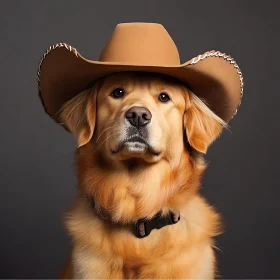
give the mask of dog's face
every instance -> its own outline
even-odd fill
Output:
[[[163,159],[170,161],[179,157],[184,146],[184,136],[186,136],[190,145],[200,152],[205,153],[209,145],[221,131],[221,124],[203,109],[200,104],[181,83],[171,78],[159,74],[130,72],[123,72],[108,76],[97,82],[93,88],[70,101],[65,107],[62,116],[69,128],[78,138],[79,147],[87,144],[92,145],[96,151],[111,160],[120,161],[131,159],[140,159],[150,163],[157,162]]]
[[[125,160],[133,158],[140,158],[149,162],[155,162],[172,153],[172,147],[180,146],[183,142],[183,115],[185,110],[186,100],[186,95],[181,86],[173,81],[159,76],[151,75],[140,75],[136,73],[120,73],[108,77],[104,80],[99,90],[97,98],[97,114],[95,139],[97,149],[101,149],[110,157],[117,160]]]

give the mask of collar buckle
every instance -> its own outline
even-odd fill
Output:
[[[172,212],[170,210],[169,215],[165,216],[161,216],[162,212],[163,211],[159,211],[152,219],[148,220],[144,218],[137,220],[135,224],[134,225],[134,231],[137,238],[142,238],[146,237],[150,234],[153,229],[159,229],[167,225],[170,225],[178,223],[180,219],[180,215]]]
[[[145,218],[137,220],[135,224],[135,229],[134,227],[136,237],[141,238],[143,238],[149,235],[151,231],[151,229],[147,226],[147,222]]]

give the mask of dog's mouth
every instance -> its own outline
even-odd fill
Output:
[[[132,143],[142,143],[146,145],[148,145],[148,144],[145,138],[139,135],[135,134],[127,138],[123,141],[125,143],[123,144],[131,142]]]
[[[116,154],[120,152],[122,150],[126,150],[131,154],[144,154],[148,151],[152,153],[155,156],[157,156],[161,153],[154,149],[144,137],[139,134],[134,134],[130,136],[129,136],[119,143],[118,147],[114,150],[112,150],[112,154]]]

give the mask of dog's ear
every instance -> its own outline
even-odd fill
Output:
[[[60,117],[62,121],[71,132],[73,133],[77,140],[78,148],[88,143],[92,137],[94,132],[96,117],[96,111],[97,89],[93,87],[82,92],[64,104],[63,108],[62,108]]]
[[[184,127],[188,141],[191,147],[200,152],[205,154],[210,144],[218,137],[226,123],[216,115],[197,97],[193,93],[189,93],[188,103],[185,110],[183,122],[184,122]]]

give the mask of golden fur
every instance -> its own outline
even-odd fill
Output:
[[[61,112],[61,118],[77,139],[76,164],[79,194],[66,215],[66,227],[72,239],[72,249],[67,262],[61,274],[61,278],[130,279],[162,279],[166,278],[203,279],[213,279],[216,275],[213,237],[220,233],[220,216],[198,193],[201,178],[206,166],[201,154],[206,152],[208,147],[220,133],[225,124],[192,93],[177,81],[157,74],[127,72],[111,75],[100,80],[91,88],[83,92],[65,104]],[[152,147],[160,153],[154,154],[147,150],[140,153],[125,149],[116,154],[112,153],[125,132],[124,115],[131,106],[142,106],[148,108],[152,114],[152,121],[149,125],[148,135]],[[180,213],[181,219],[177,224],[166,226],[158,230],[153,230],[147,238],[137,239],[125,224],[144,217],[150,218],[161,209],[165,215],[170,210]],[[122,223],[122,226],[104,222],[96,213],[88,201],[83,199],[81,195],[92,196],[96,203],[96,207],[106,209],[114,222]],[[110,96],[112,90],[119,87],[124,88],[125,96],[117,100]],[[169,94],[171,101],[164,103],[159,102],[158,96],[162,91]]]

